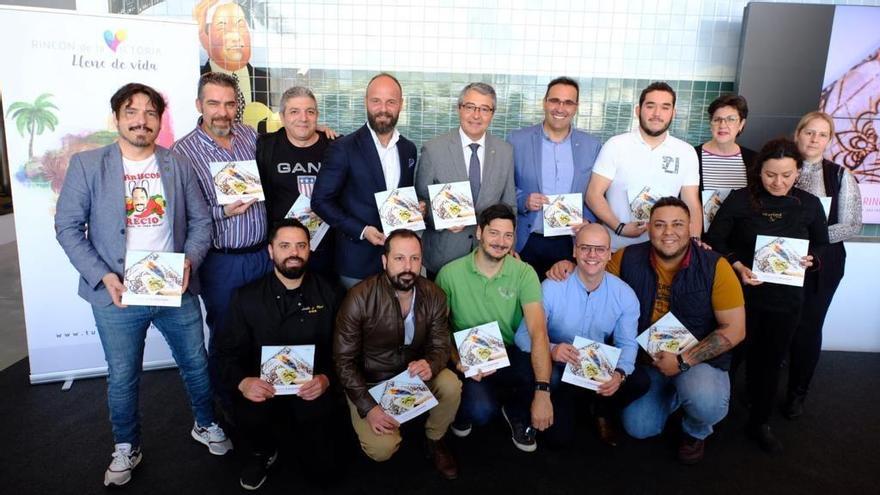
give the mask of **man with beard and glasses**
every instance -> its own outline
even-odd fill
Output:
[[[56,206],[55,227],[57,240],[79,274],[79,295],[90,303],[108,367],[107,399],[115,447],[104,481],[104,485],[124,485],[130,481],[133,469],[141,462],[141,432],[138,408],[139,382],[147,330],[153,323],[171,348],[185,386],[195,420],[190,436],[207,446],[211,454],[222,455],[233,448],[222,429],[216,424],[212,404],[212,392],[204,344],[197,271],[210,245],[210,217],[189,160],[155,144],[166,105],[161,95],[153,88],[137,83],[130,83],[120,88],[109,100],[119,134],[117,142],[101,148],[74,154]],[[185,257],[182,279],[182,294],[180,307],[126,306],[120,301],[125,288],[122,280],[127,250],[183,253]],[[128,212],[134,210],[135,196],[142,189],[150,190],[158,198],[167,198],[166,207],[152,211],[138,221]]]
[[[422,262],[422,247],[420,238],[411,230],[401,229],[390,233],[385,240],[382,261],[384,272],[371,276],[353,287],[348,293],[337,315],[334,339],[334,355],[337,373],[347,396],[352,424],[365,454],[375,461],[386,461],[397,451],[402,440],[398,422],[380,407],[369,393],[369,388],[408,370],[410,376],[417,376],[426,383],[439,404],[428,411],[425,426],[426,445],[436,468],[446,479],[457,478],[457,463],[443,440],[457,410],[461,396],[461,383],[454,373],[446,368],[450,355],[446,297],[441,289],[419,274]]]
[[[491,322],[497,322],[512,366],[487,373],[480,373],[464,380],[462,404],[451,430],[456,436],[463,437],[469,434],[473,424],[484,426],[500,411],[511,430],[513,444],[524,452],[536,451],[535,430],[544,431],[553,424],[553,408],[550,398],[551,361],[545,314],[542,302],[541,286],[536,273],[531,266],[509,255],[514,245],[516,216],[511,208],[504,204],[497,204],[487,208],[480,214],[476,231],[477,247],[473,252],[444,266],[437,277],[437,283],[447,294],[453,331],[460,331]],[[514,346],[514,335],[522,320],[527,325],[531,356]],[[464,372],[458,354],[454,352],[453,360],[459,371]]]
[[[662,196],[679,196],[689,206],[691,219],[689,235],[697,239],[702,235],[702,212],[699,190],[700,177],[697,156],[693,147],[669,134],[668,129],[675,115],[676,93],[666,82],[653,82],[641,92],[635,114],[639,121],[639,130],[611,137],[603,146],[597,157],[586,192],[586,202],[597,218],[605,224],[611,234],[611,246],[614,251],[628,245],[646,241],[648,226],[644,218],[635,217],[631,206],[634,199],[650,197],[649,204]]]
[[[276,460],[279,445],[284,445],[282,432],[289,426],[293,429],[292,443],[296,443],[302,474],[326,484],[336,468],[336,431],[333,390],[337,387],[332,358],[332,339],[334,319],[343,296],[341,285],[309,270],[309,231],[296,219],[284,219],[276,223],[269,235],[268,254],[274,265],[273,271],[237,290],[231,300],[224,330],[218,337],[212,351],[218,364],[222,385],[233,398],[233,412],[240,435],[239,450],[245,455],[239,483],[246,489],[258,489],[266,479],[267,470]],[[260,378],[263,346],[294,346],[314,345],[313,378],[304,383],[296,395],[277,395],[275,386]]]
[[[187,156],[192,161],[199,185],[208,204],[213,222],[213,243],[200,272],[203,299],[206,311],[206,321],[209,327],[211,345],[222,330],[229,301],[234,290],[264,275],[272,269],[266,248],[267,217],[264,203],[251,200],[222,205],[218,203],[210,167],[211,163],[255,160],[256,134],[250,127],[233,122],[237,106],[235,93],[236,81],[227,74],[210,72],[199,78],[196,106],[201,116],[195,129],[175,143],[172,150]]]
[[[379,192],[413,185],[414,168],[416,164],[416,146],[398,133],[396,126],[403,104],[402,87],[395,77],[384,72],[373,77],[367,87],[365,101],[368,122],[353,133],[334,141],[326,154],[312,194],[312,210],[336,230],[336,267],[344,286],[348,289],[361,280],[382,271],[380,257],[385,239],[374,194]]]
[[[681,422],[682,436],[678,450],[678,459],[685,464],[695,464],[703,458],[705,439],[713,432],[713,427],[727,415],[730,393],[728,371],[731,360],[730,350],[742,341],[745,335],[745,316],[743,292],[737,277],[728,261],[716,252],[701,248],[698,242],[689,238],[691,220],[688,205],[676,197],[664,197],[657,201],[652,210],[648,225],[649,241],[618,250],[607,265],[607,272],[618,276],[634,290],[641,306],[637,332],[643,332],[667,313],[672,312],[699,342],[688,350],[678,355],[663,351],[651,356],[641,352],[639,365],[650,377],[650,386],[647,392],[624,409],[622,416],[624,428],[632,436],[640,439],[659,435],[663,430],[669,416],[680,408],[683,413]]]

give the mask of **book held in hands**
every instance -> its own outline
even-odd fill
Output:
[[[583,195],[580,193],[572,193],[570,194],[562,194],[549,197],[549,204],[543,204],[543,233],[544,237],[566,235],[573,235],[572,226],[583,223]]]
[[[243,161],[213,162],[209,164],[218,204],[223,205],[234,203],[239,200],[247,202],[253,200],[263,201],[265,198],[259,174],[255,160],[244,160]]]
[[[662,197],[668,196],[652,186],[646,186],[640,189],[631,189],[627,190],[627,196],[630,204],[631,220],[640,223],[647,223],[650,218],[650,212],[656,202]]]
[[[447,229],[453,227],[476,225],[476,214],[469,181],[458,182],[441,184],[432,184],[427,186],[435,230]]]
[[[410,420],[435,407],[438,403],[428,387],[418,376],[410,376],[408,371],[404,371],[396,376],[369,389],[369,393],[380,407],[400,424]]]
[[[463,374],[468,378],[481,372],[485,372],[510,366],[509,360],[497,322],[493,321],[473,328],[462,330],[453,334],[462,366],[467,368]]]
[[[805,268],[801,263],[802,258],[808,255],[809,241],[804,239],[758,235],[756,239],[755,253],[752,270],[757,279],[765,282],[802,287],[804,283]]]
[[[183,253],[177,253],[142,251],[126,251],[125,269],[123,280],[126,289],[122,295],[121,301],[123,305],[142,306],[157,306],[180,307],[183,290],[184,261],[185,257]]]
[[[296,345],[294,346],[262,346],[261,353],[260,378],[275,387],[276,395],[288,395],[297,394],[302,385],[314,378],[314,359],[315,345]]]
[[[711,189],[702,191],[702,197],[703,223],[704,231],[708,231],[709,227],[714,219],[722,203],[724,202],[731,191],[731,189]]]
[[[410,186],[375,193],[375,198],[384,234],[388,235],[395,230],[406,229],[417,231],[425,229],[424,219],[419,209],[419,204],[414,187]]]
[[[310,250],[315,251],[326,234],[329,230],[329,225],[320,218],[311,210],[310,203],[310,198],[301,193],[285,216],[285,218],[294,218],[301,222],[309,231],[310,235]]]
[[[573,346],[579,351],[579,362],[577,366],[567,362],[561,381],[574,385],[596,391],[600,385],[612,379],[621,352],[618,348],[575,335]]]
[[[640,345],[649,355],[653,356],[662,351],[669,352],[678,355],[695,345],[698,341],[682,323],[674,316],[672,312],[668,312],[650,326],[637,337],[637,341]]]

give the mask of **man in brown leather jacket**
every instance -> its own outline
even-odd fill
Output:
[[[337,315],[334,339],[334,356],[338,377],[346,392],[353,425],[365,454],[378,462],[388,460],[397,450],[401,442],[399,424],[379,406],[369,393],[369,388],[406,370],[413,376],[419,376],[428,386],[439,404],[429,411],[425,429],[427,444],[436,468],[448,479],[457,478],[457,465],[442,439],[456,414],[461,399],[461,383],[454,373],[446,368],[451,349],[447,316],[447,307],[445,293],[430,281],[418,275],[421,269],[422,251],[421,240],[410,230],[397,230],[387,236],[382,260],[385,271],[364,280],[349,291]]]

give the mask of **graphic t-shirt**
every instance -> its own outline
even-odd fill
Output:
[[[329,145],[329,141],[324,133],[318,133],[319,139],[315,144],[305,148],[294,147],[286,137],[277,140],[277,144],[272,152],[270,175],[271,191],[266,191],[273,197],[272,208],[269,214],[272,221],[280,220],[284,217],[301,194],[311,197],[317,175],[321,167],[321,162],[325,152]]]
[[[133,250],[173,252],[172,234],[170,224],[166,219],[167,204],[157,161],[154,155],[144,160],[136,161],[123,158],[125,190],[126,230],[126,249]]]

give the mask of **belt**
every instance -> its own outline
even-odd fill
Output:
[[[249,254],[258,252],[266,249],[266,243],[258,243],[258,244],[251,246],[239,248],[218,248],[212,247],[209,252],[220,254]]]

